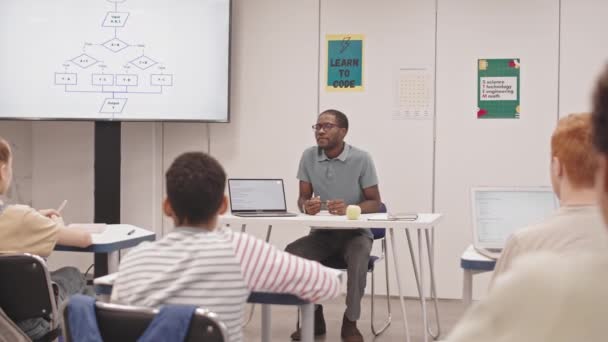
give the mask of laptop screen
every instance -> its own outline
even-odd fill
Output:
[[[473,204],[473,216],[475,247],[482,248],[503,248],[506,241],[510,234],[519,229],[541,222],[552,214],[558,206],[557,198],[550,188],[511,189],[507,188],[478,188],[472,190]]]
[[[228,184],[231,208],[232,212],[245,211],[286,211],[286,205],[283,182],[283,179],[229,179]]]

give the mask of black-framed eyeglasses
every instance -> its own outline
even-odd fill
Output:
[[[327,131],[335,127],[340,127],[336,124],[330,123],[319,123],[311,126],[314,131],[319,131],[322,129],[325,131]]]

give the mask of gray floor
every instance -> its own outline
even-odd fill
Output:
[[[375,341],[379,342],[392,341],[405,341],[404,326],[398,298],[391,298],[392,324],[382,335],[374,338],[370,328],[370,300],[366,295],[362,304],[362,317],[358,324],[359,329],[363,334],[365,341]],[[296,322],[296,308],[288,306],[276,306],[272,307],[272,341],[290,341],[289,335],[293,332]],[[318,338],[317,341],[340,341],[340,330],[344,308],[344,296],[324,304],[324,310],[327,327],[327,335],[323,338]],[[440,300],[439,307],[442,332],[440,340],[445,337],[450,330],[460,318],[466,309],[460,300]],[[412,341],[423,341],[421,308],[419,302],[409,298],[406,302],[406,308]],[[244,328],[245,340],[251,342],[260,341],[261,312],[260,305],[256,305],[253,320]],[[381,296],[377,302],[377,320],[385,317],[386,311],[386,302]],[[247,315],[252,306],[247,305]]]

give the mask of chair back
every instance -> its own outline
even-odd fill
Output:
[[[150,308],[96,302],[96,317],[99,330],[104,341],[123,342],[135,342],[145,331],[159,310]],[[221,342],[228,341],[227,333],[224,324],[220,322],[215,314],[203,309],[197,309],[191,321],[185,342],[192,342],[198,341],[211,342]],[[72,339],[69,328],[68,312],[69,308],[68,305],[64,305],[62,310],[64,329],[64,342],[77,342]]]
[[[8,317],[15,322],[27,319],[43,317],[55,323],[57,316],[57,309],[54,292],[51,283],[51,279],[44,260],[40,256],[24,253],[22,254],[0,254],[0,305]]]
[[[372,228],[370,229],[373,235],[374,240],[381,239],[385,237],[386,233],[386,229],[384,228]],[[379,213],[387,213],[387,209],[385,204],[381,202],[379,208]]]

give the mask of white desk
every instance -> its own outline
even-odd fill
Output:
[[[92,243],[90,246],[83,248],[59,245],[56,245],[55,250],[60,251],[87,252],[91,252],[95,253],[95,278],[118,271],[118,251],[125,248],[133,247],[144,241],[154,241],[156,237],[155,233],[132,225],[124,224],[109,224],[103,233],[99,234],[92,234]]]
[[[418,219],[414,221],[374,220],[374,221],[367,220],[371,217],[377,218],[381,217],[385,218],[387,214],[364,214],[357,220],[347,220],[345,216],[338,216],[325,214],[311,215],[302,214],[294,217],[241,217],[230,215],[220,216],[220,223],[228,225],[241,225],[243,231],[247,224],[268,225],[267,240],[273,226],[279,226],[283,229],[305,226],[326,227],[332,229],[374,228],[383,227],[387,228],[390,236],[392,256],[395,268],[401,309],[404,320],[405,332],[405,338],[407,342],[411,341],[403,296],[401,288],[401,279],[399,261],[396,255],[394,229],[403,229],[406,233],[406,238],[410,252],[416,282],[419,294],[423,317],[424,330],[430,333],[424,335],[424,342],[428,341],[429,336],[436,337],[440,334],[440,330],[437,307],[434,271],[433,253],[434,249],[434,227],[442,219],[442,214],[418,214]],[[435,300],[435,309],[437,324],[437,330],[434,334],[429,328],[427,313],[425,287],[425,268],[422,238],[422,231],[425,235],[431,283],[431,295]],[[410,235],[410,230],[416,230],[417,234],[418,256],[417,262],[413,250]]]

